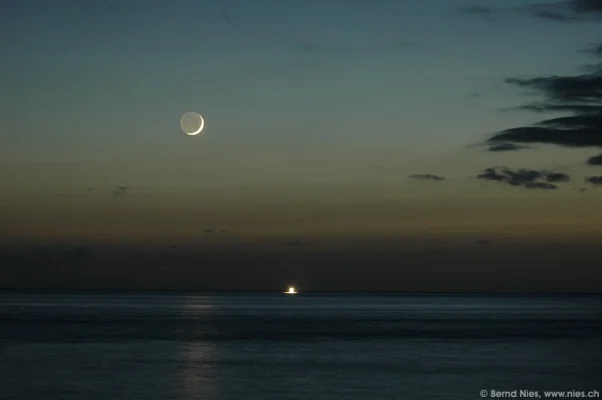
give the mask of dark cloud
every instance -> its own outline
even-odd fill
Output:
[[[494,134],[487,142],[492,143],[544,143],[570,147],[602,147],[602,67],[592,72],[569,76],[553,76],[529,78],[509,78],[505,82],[519,87],[531,90],[543,97],[542,101],[532,104],[525,105],[518,108],[539,112],[568,112],[573,115],[561,117],[546,119],[530,126],[519,127],[505,130]]]
[[[573,9],[578,12],[589,13],[598,13],[602,14],[602,0],[573,0],[569,2]]]
[[[290,241],[285,243],[286,246],[293,246],[291,247],[299,246],[303,244],[304,243],[298,240],[294,240],[296,241]]]
[[[586,177],[585,180],[588,183],[595,185],[602,185],[602,175],[600,176],[596,176]]]
[[[587,164],[590,165],[602,165],[602,154],[595,156],[593,156],[587,159]]]
[[[591,46],[590,47],[582,51],[584,53],[596,56],[602,56],[602,44],[599,44]]]
[[[491,7],[487,6],[475,5],[468,5],[455,8],[455,12],[462,15],[467,15],[473,17],[479,18],[484,20],[492,22],[499,21],[503,14],[508,13],[508,11],[512,12],[512,10]]]
[[[414,175],[409,175],[408,177],[413,179],[426,180],[441,181],[445,179],[443,176],[434,175],[430,174],[412,174]]]
[[[464,6],[457,9],[458,12],[469,15],[480,16],[487,19],[491,19],[504,13],[517,15],[518,14],[546,20],[556,22],[566,23],[571,22],[581,22],[602,19],[602,1],[598,0],[563,0],[557,1],[544,2],[515,8],[511,7],[505,8],[470,5]]]
[[[597,105],[573,104],[549,104],[539,103],[537,104],[532,104],[515,107],[512,109],[519,110],[524,110],[536,112],[569,112],[580,113],[585,114],[602,112],[602,107]]]
[[[494,145],[489,147],[488,151],[494,152],[515,151],[516,151],[528,148],[528,146],[524,146],[511,143],[502,143],[504,144],[500,144]]]
[[[481,239],[479,240],[477,240],[476,243],[480,245],[486,245],[490,244],[490,241],[489,240]]]
[[[488,15],[493,13],[494,9],[490,7],[485,6],[481,6],[469,5],[468,6],[464,6],[457,8],[457,11],[464,14],[479,15]]]
[[[505,175],[497,172],[495,168],[486,168],[482,174],[477,175],[477,179],[489,180],[494,181],[507,181],[510,179]]]
[[[570,178],[568,174],[558,172],[542,171],[527,169],[512,170],[506,167],[492,167],[484,170],[481,174],[477,175],[477,179],[487,180],[506,183],[513,186],[517,186],[529,189],[556,189],[557,186],[549,182],[568,182]]]
[[[575,16],[568,15],[565,10],[556,11],[550,5],[542,4],[538,5],[533,5],[528,7],[529,12],[532,16],[549,20],[561,22],[567,22],[579,19]]]
[[[566,182],[570,181],[570,177],[568,174],[564,173],[555,172],[551,172],[546,174],[546,178],[547,182]]]
[[[602,1],[598,0],[567,0],[531,5],[525,9],[531,16],[544,19],[560,22],[587,21],[593,19],[600,19],[602,16]]]
[[[580,69],[585,72],[591,73],[593,72],[594,73],[598,71],[602,71],[602,62],[600,62],[596,63],[583,65]],[[599,55],[602,56],[602,54]]]
[[[496,133],[488,139],[489,144],[518,143],[537,143],[552,144],[567,147],[602,147],[602,63],[587,65],[581,74],[566,76],[544,76],[529,78],[507,78],[506,83],[526,89],[540,96],[542,100],[516,108],[536,112],[567,112],[568,116],[546,119],[532,125],[512,128]],[[529,14],[542,18],[564,21],[583,18],[584,16],[602,17],[602,0],[571,0],[545,3],[529,6]],[[596,56],[602,56],[602,42],[583,51]],[[597,159],[589,159],[588,164],[597,165]]]
[[[544,177],[544,173],[534,170],[525,169],[521,169],[514,171],[509,169],[502,170],[511,180],[519,182],[531,182],[537,179]]]
[[[203,231],[207,234],[213,233],[214,229],[215,228],[208,228]]]
[[[591,106],[595,106],[594,110],[599,111],[602,106],[601,102],[602,78],[602,71],[596,71],[595,73],[572,76],[553,76],[522,79],[524,78],[508,78],[505,82],[521,87],[533,90],[542,94],[545,98],[543,105],[558,106],[584,105]]]
[[[523,184],[523,187],[530,189],[555,189],[559,188],[556,185],[544,182],[527,182]]]
[[[545,143],[571,147],[602,146],[602,136],[599,130],[563,130],[550,128],[536,127],[522,127],[516,128],[508,129],[497,134],[488,140],[491,142],[502,141],[512,141],[524,143]]]

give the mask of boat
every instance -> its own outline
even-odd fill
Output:
[[[288,290],[283,293],[289,295],[294,295],[298,294],[294,286],[289,286]]]

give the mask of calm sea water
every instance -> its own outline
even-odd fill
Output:
[[[248,399],[478,399],[480,390],[602,390],[602,299],[593,297],[435,296],[369,295],[303,295],[292,297],[281,295],[67,294],[0,294],[0,398],[20,400],[67,399]]]

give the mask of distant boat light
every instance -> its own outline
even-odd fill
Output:
[[[298,293],[293,286],[290,286],[288,289],[289,290],[283,293],[287,294],[296,294]]]

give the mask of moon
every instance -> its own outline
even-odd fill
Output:
[[[180,126],[183,132],[188,135],[193,136],[199,134],[203,130],[204,126],[204,121],[203,117],[199,114],[195,112],[185,112],[180,119]]]

